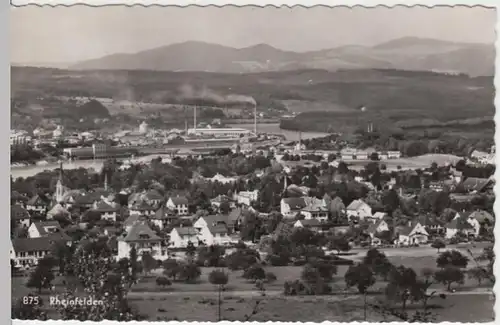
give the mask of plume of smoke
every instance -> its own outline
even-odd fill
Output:
[[[190,85],[186,84],[179,88],[179,93],[178,100],[187,104],[192,103],[201,103],[212,104],[216,106],[230,106],[242,104],[249,104],[253,106],[257,105],[256,101],[253,97],[244,95],[234,94],[225,95],[221,95],[205,87],[198,91]]]

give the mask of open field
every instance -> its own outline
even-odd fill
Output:
[[[395,159],[382,160],[378,162],[385,165],[388,171],[398,170],[397,169],[399,165],[402,170],[409,169],[420,169],[429,168],[433,162],[437,162],[438,166],[443,166],[448,163],[453,164],[463,158],[454,155],[446,154],[425,154],[425,155],[413,157],[407,157]],[[350,169],[356,170],[363,169],[368,163],[373,162],[370,160],[350,160],[346,162]]]
[[[232,321],[243,321],[253,311],[256,301],[261,299],[257,312],[249,321],[283,321],[306,322],[337,321],[341,322],[358,321],[363,321],[363,298],[357,295],[347,296],[338,296],[310,297],[260,297],[256,298],[224,297],[222,308],[222,319]],[[130,299],[131,304],[152,320],[217,321],[217,296],[206,297],[202,296],[186,297],[145,297]],[[431,310],[436,317],[436,322],[446,321],[465,322],[490,322],[494,320],[493,311],[494,301],[489,295],[451,295],[446,299],[433,302],[436,306]],[[371,322],[390,321],[400,321],[392,316],[385,317],[375,310],[368,308],[366,320]],[[410,314],[413,306],[409,305]],[[375,298],[370,296],[369,301]]]

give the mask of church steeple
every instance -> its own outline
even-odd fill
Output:
[[[61,160],[60,162],[59,177],[56,186],[56,193],[55,197],[57,202],[60,203],[62,202],[64,194],[63,177],[63,164]]]
[[[104,178],[104,190],[107,191],[108,189],[108,175],[109,174],[105,173]]]

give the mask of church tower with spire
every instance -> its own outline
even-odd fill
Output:
[[[55,198],[57,203],[61,203],[63,200],[64,193],[65,191],[63,183],[63,164],[61,160],[60,163],[59,178],[56,185],[56,191]]]
[[[104,178],[104,190],[107,191],[108,189],[108,175],[109,174],[105,173]]]

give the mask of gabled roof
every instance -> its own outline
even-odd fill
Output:
[[[47,215],[56,216],[70,216],[70,212],[59,203],[57,203],[51,208],[49,212],[47,212]]]
[[[193,227],[177,227],[173,229],[176,230],[179,235],[184,236],[194,236],[198,234],[198,231]]]
[[[303,226],[304,227],[319,227],[321,224],[321,222],[316,219],[302,219],[304,220],[300,220],[300,222]]]
[[[71,240],[71,239],[61,227],[58,221],[42,221],[38,222],[34,222],[33,224],[34,226],[38,231],[41,237],[46,237],[52,240]],[[48,228],[54,228],[53,232],[45,230]]]
[[[292,197],[288,198],[283,198],[284,203],[288,204],[292,210],[298,210],[303,208],[306,207],[306,203],[304,197]]]
[[[16,204],[12,205],[11,206],[11,219],[18,220],[22,220],[29,219],[30,217],[30,215],[27,210],[20,205]]]
[[[372,217],[374,219],[384,219],[387,215],[387,213],[383,212],[377,212],[373,214]]]
[[[12,242],[13,248],[16,253],[23,252],[46,251],[51,251],[53,243],[51,239],[47,237],[40,237],[38,238],[21,238],[13,239]]]
[[[184,196],[177,196],[173,197],[170,197],[170,200],[172,200],[173,204],[177,206],[180,205],[188,205],[188,199]]]
[[[26,204],[28,205],[35,206],[48,206],[51,200],[44,195],[37,194],[28,200]]]
[[[473,212],[472,212],[469,217],[469,218],[473,218],[477,220],[480,223],[487,221],[491,223],[492,223],[496,220],[495,219],[491,214],[486,211],[482,210],[478,210]]]
[[[148,190],[145,194],[145,198],[148,200],[152,200],[150,201],[156,200],[160,200],[160,201],[164,199],[164,198],[157,190],[153,189],[150,190]]]
[[[348,210],[352,210],[356,211],[360,209],[365,206],[369,206],[366,203],[359,199],[360,200],[355,200],[350,203],[346,209]]]
[[[145,221],[141,221],[143,222],[138,222],[134,223],[128,232],[121,236],[119,240],[127,242],[146,241],[161,241],[161,238],[157,236],[153,230],[149,227]]]
[[[473,226],[467,222],[467,220],[460,218],[456,219],[454,219],[447,224],[446,227],[446,228],[451,229],[464,230],[469,229],[473,229]]]
[[[378,219],[375,223],[370,224],[367,230],[367,232],[371,234],[375,234],[377,232],[377,228],[383,223],[386,222],[382,219]]]
[[[92,204],[100,199],[100,196],[98,197],[94,194],[89,193],[84,195],[79,195],[75,197],[75,201],[74,205],[78,206],[79,205],[92,205]]]
[[[109,204],[103,200],[102,200],[98,202],[97,202],[95,207],[94,210],[95,211],[103,213],[108,212],[116,212],[120,209],[116,206],[113,206]]]
[[[149,211],[154,210],[154,207],[153,207],[147,203],[143,201],[140,202],[140,203],[133,206],[130,210],[141,211]]]
[[[123,226],[126,227],[134,225],[136,223],[144,218],[143,216],[135,214],[132,215],[131,215],[123,222]]]
[[[491,183],[491,179],[487,178],[468,177],[468,178],[463,181],[460,185],[467,191],[477,191],[479,192],[483,190]]]
[[[169,217],[169,211],[165,206],[161,206],[155,213],[153,217],[152,215],[152,218],[160,220],[168,219]]]

